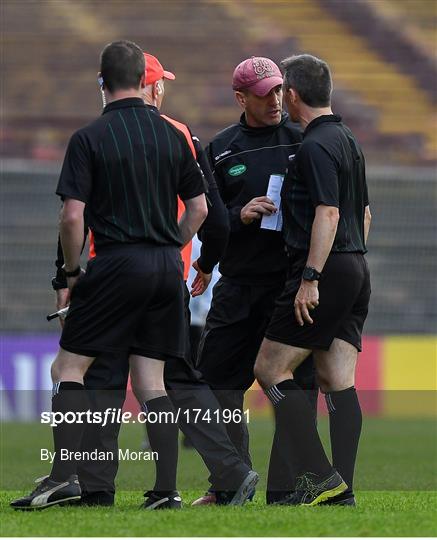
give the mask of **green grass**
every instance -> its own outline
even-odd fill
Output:
[[[118,477],[116,506],[110,509],[88,508],[53,508],[38,512],[27,513],[15,512],[7,506],[10,500],[32,488],[32,480],[48,472],[49,466],[39,460],[39,448],[51,448],[49,428],[36,424],[3,424],[0,494],[0,531],[2,536],[432,536],[437,535],[437,452],[436,425],[433,420],[366,418],[358,461],[356,483],[358,508],[323,507],[305,508],[267,507],[264,503],[265,478],[272,433],[272,425],[270,419],[253,419],[250,424],[252,451],[255,467],[262,475],[255,501],[242,508],[190,508],[189,503],[202,493],[207,485],[207,472],[200,458],[194,451],[181,449],[178,482],[186,506],[180,511],[145,512],[138,509],[142,499],[142,492],[151,487],[153,480],[153,463],[125,462],[121,464]],[[142,436],[142,429],[138,426],[123,426],[120,441],[121,447],[137,450]],[[319,424],[322,437],[326,442],[327,432],[327,419],[322,419]]]
[[[39,512],[16,512],[5,508],[11,496],[18,495],[18,491],[1,495],[2,521],[1,530],[3,536],[377,536],[432,536],[436,534],[436,494],[429,492],[362,492],[358,494],[360,505],[356,508],[331,508],[327,507],[307,508],[265,507],[261,496],[242,508],[194,508],[187,506],[180,511],[145,512],[137,509],[141,498],[141,492],[120,492],[117,498],[117,506],[111,509],[54,508]],[[182,494],[189,503],[199,493],[187,492]]]

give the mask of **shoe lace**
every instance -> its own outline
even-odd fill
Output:
[[[322,481],[317,482],[318,476],[312,473],[306,473],[301,476],[297,477],[296,482],[296,491],[303,491],[309,494],[314,497],[318,495],[325,487],[331,480],[332,476]]]
[[[315,482],[313,478],[317,478],[315,474],[310,473],[306,473],[296,478],[296,491],[306,492],[312,496],[316,496],[320,489],[320,485]]]
[[[45,475],[45,476],[35,479],[35,483],[39,484],[37,486],[32,492],[30,496],[31,496],[35,495],[46,482],[49,478],[49,475]]]

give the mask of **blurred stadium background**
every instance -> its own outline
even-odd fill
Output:
[[[437,100],[437,3],[432,0],[192,0],[1,0],[2,127],[1,132],[2,179],[1,184],[1,385],[6,390],[2,419],[29,419],[35,416],[35,403],[14,400],[11,391],[50,388],[48,367],[57,348],[58,324],[46,322],[45,315],[54,309],[50,279],[54,273],[59,203],[54,191],[67,142],[72,132],[101,113],[101,99],[96,80],[100,51],[105,44],[116,39],[130,39],[159,58],[165,67],[177,73],[177,80],[166,85],[165,112],[189,124],[204,144],[220,129],[238,120],[239,112],[231,90],[231,74],[236,64],[250,55],[264,55],[278,61],[293,53],[308,52],[324,58],[331,66],[335,82],[334,109],[355,132],[366,154],[373,219],[368,257],[372,272],[373,294],[366,330],[366,345],[360,364],[359,387],[364,390],[418,390],[429,397],[413,406],[402,397],[393,408],[389,398],[368,407],[368,413],[436,414],[437,230],[436,224]]]

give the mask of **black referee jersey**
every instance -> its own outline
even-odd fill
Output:
[[[282,204],[284,220],[284,235],[286,244],[291,248],[308,251],[310,244],[312,227],[315,215],[315,207],[321,204],[338,208],[340,217],[335,238],[331,251],[365,253],[366,249],[364,237],[364,209],[369,203],[365,172],[365,163],[363,154],[354,136],[348,127],[343,124],[340,116],[331,114],[319,116],[309,123],[304,132],[302,144],[290,164],[282,191]]]
[[[94,234],[96,252],[103,245],[122,243],[148,243],[158,245],[182,245],[177,219],[177,194],[183,200],[194,198],[205,191],[201,173],[183,134],[161,117],[155,108],[146,106],[141,98],[127,98],[111,102],[105,107],[101,117],[74,133],[69,143],[56,192],[64,199],[70,198],[86,202],[86,219]]]

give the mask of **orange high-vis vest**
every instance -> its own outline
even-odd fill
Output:
[[[195,159],[198,157],[193,143],[190,131],[186,125],[171,118],[165,115],[160,116],[175,126],[180,131],[183,133],[192,152]],[[187,281],[191,262],[192,243],[190,242],[180,251],[184,266],[184,280]],[[94,242],[94,236],[91,228],[89,231],[89,257],[92,258],[96,256]],[[178,196],[178,209],[177,218],[178,222],[185,210],[185,206],[182,200]]]

